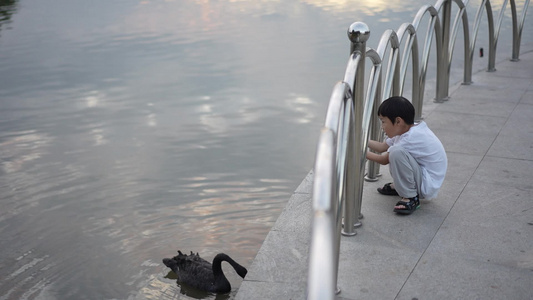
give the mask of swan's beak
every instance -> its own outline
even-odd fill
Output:
[[[243,268],[237,271],[238,275],[239,275],[244,279],[247,274],[247,272],[248,272],[246,268],[242,267]]]

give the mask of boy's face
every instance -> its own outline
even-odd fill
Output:
[[[381,125],[383,130],[388,137],[391,138],[395,136],[403,134],[400,125],[404,121],[399,117],[397,117],[394,123],[387,117],[385,117],[380,115],[378,116],[381,121]]]

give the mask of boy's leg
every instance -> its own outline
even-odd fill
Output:
[[[422,174],[421,168],[411,154],[402,147],[400,146],[393,146],[389,148],[389,169],[394,182],[394,187],[400,196],[404,198],[411,198],[419,195],[421,190]]]

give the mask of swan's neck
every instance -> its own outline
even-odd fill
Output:
[[[222,267],[222,263],[223,261],[227,261],[229,263],[233,266],[236,262],[231,259],[230,257],[225,254],[221,253],[221,254],[216,255],[214,259],[213,260],[212,267],[215,283],[214,281],[214,285],[218,288],[222,287],[223,286],[230,290],[231,290],[231,286],[224,273],[223,272]]]

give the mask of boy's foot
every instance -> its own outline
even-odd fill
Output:
[[[397,192],[392,185],[394,184],[392,183],[393,182],[385,184],[382,188],[377,188],[377,190],[380,194],[387,195],[392,195],[397,196],[398,194]]]
[[[420,203],[418,195],[417,196],[410,198],[402,198],[402,200],[398,201],[395,207],[394,208],[394,212],[401,214],[410,214],[420,207]]]

